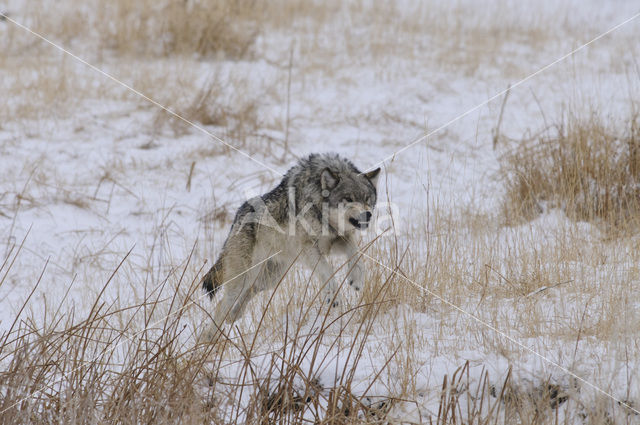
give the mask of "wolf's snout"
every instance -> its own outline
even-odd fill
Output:
[[[369,211],[365,211],[359,215],[355,218],[349,218],[349,222],[355,227],[361,229],[366,229],[373,214]]]

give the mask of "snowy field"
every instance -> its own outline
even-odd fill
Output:
[[[566,123],[600,121],[640,142],[637,118],[640,92],[640,11],[637,1],[555,1],[355,2],[247,2],[149,1],[0,1],[0,62],[0,418],[1,422],[244,423],[369,423],[639,424],[640,412],[640,239],[634,227],[606,217],[592,220],[570,213],[572,201],[538,200],[534,215],[511,208],[509,154]],[[313,300],[321,284],[303,268],[293,268],[274,293],[256,297],[225,343],[196,349],[195,341],[216,305],[199,289],[199,281],[219,253],[239,204],[274,187],[289,167],[309,153],[330,151],[349,157],[361,170],[382,165],[376,226],[362,237],[367,287],[361,300],[346,287],[347,306],[329,311]],[[16,24],[24,25],[78,57],[74,58]],[[619,155],[613,143],[607,157]]]

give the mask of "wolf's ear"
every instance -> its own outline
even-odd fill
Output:
[[[322,190],[330,190],[334,188],[338,183],[339,179],[337,175],[327,168],[325,168],[321,174],[321,186]]]
[[[381,169],[379,166],[378,168],[369,172],[365,173],[364,174],[364,175],[373,185],[375,187],[377,186],[377,182]]]

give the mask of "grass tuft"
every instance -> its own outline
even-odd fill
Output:
[[[620,126],[606,121],[595,112],[585,117],[568,116],[561,123],[546,130],[536,138],[520,141],[518,147],[503,157],[503,175],[506,181],[506,196],[504,200],[503,210],[508,223],[516,223],[533,219],[549,208],[560,208],[573,220],[604,224],[608,229],[637,227],[640,223],[640,140],[639,114],[633,114]]]

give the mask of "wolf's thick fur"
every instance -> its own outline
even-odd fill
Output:
[[[368,226],[377,199],[376,182],[380,169],[363,174],[349,161],[335,154],[312,154],[290,169],[276,188],[261,196],[250,199],[241,206],[237,212],[228,237],[216,263],[203,278],[202,284],[212,298],[221,286],[225,285],[225,292],[215,311],[213,328],[208,332],[208,337],[213,338],[220,330],[224,321],[232,323],[241,315],[249,300],[254,294],[274,287],[283,276],[288,267],[298,258],[318,274],[324,285],[323,300],[335,306],[340,303],[333,269],[326,259],[332,249],[341,252],[349,258],[348,268],[349,272],[348,282],[357,292],[363,288],[364,278],[362,267],[358,263],[358,249],[354,237],[355,231]]]

